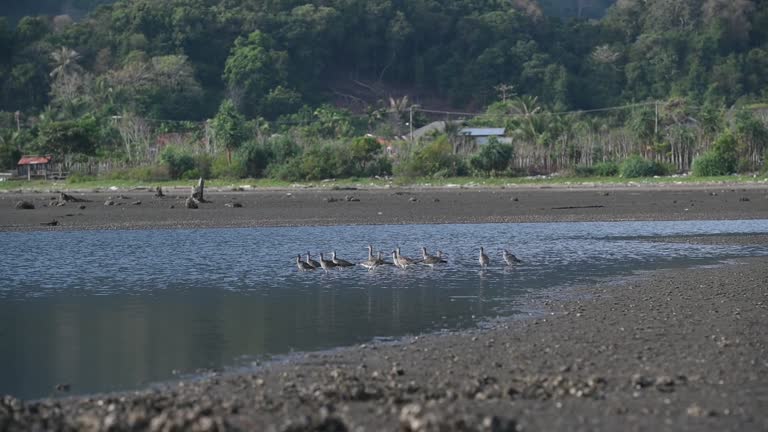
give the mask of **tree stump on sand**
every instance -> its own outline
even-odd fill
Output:
[[[192,188],[192,192],[191,197],[199,203],[203,203],[207,202],[204,198],[204,183],[205,183],[203,178],[199,178],[198,185]]]
[[[163,192],[161,187],[159,186],[157,186],[156,189],[156,191],[154,195],[155,197],[159,197],[161,198],[165,196]]]

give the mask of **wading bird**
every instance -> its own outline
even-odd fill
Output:
[[[346,260],[345,260],[337,258],[337,257],[335,249],[332,253],[332,258],[331,260],[336,266],[341,267],[351,267],[356,265]]]
[[[402,269],[406,269],[407,267],[418,263],[418,261],[412,259],[401,255],[399,246],[393,253],[393,259],[395,265]]]
[[[373,256],[373,249],[371,245],[368,245],[368,258],[367,260],[360,263],[361,266],[369,270],[373,270],[381,264],[379,259],[375,259]]]
[[[514,266],[514,265],[522,263],[523,262],[519,259],[513,254],[504,249],[502,252],[503,258],[505,262],[508,266]]]
[[[298,268],[299,271],[314,271],[316,268],[307,263],[303,261],[301,261],[301,256],[297,254],[296,260],[296,264]]]
[[[484,249],[481,245],[480,249],[479,260],[479,262],[482,268],[486,268],[489,264],[489,256],[484,253]]]
[[[316,269],[321,267],[320,263],[312,259],[311,260],[311,256],[309,252],[307,252],[306,257],[306,263],[315,268]]]
[[[426,247],[422,247],[422,259],[421,263],[429,266],[434,269],[434,265],[442,263],[447,263],[447,261],[438,256],[435,256],[427,254]]]
[[[319,254],[320,261],[320,265],[325,272],[327,273],[329,269],[333,269],[337,266],[330,260],[325,260],[322,253]]]

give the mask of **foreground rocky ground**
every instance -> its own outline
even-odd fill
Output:
[[[672,270],[637,276],[621,282],[574,289],[562,301],[530,299],[541,314],[532,319],[497,322],[490,329],[415,337],[388,344],[371,344],[327,353],[309,354],[296,359],[242,374],[218,374],[140,392],[24,402],[6,396],[0,403],[0,430],[155,430],[375,431],[380,430],[423,431],[617,430],[768,431],[768,258],[748,258],[722,267]],[[766,244],[766,235],[730,241]]]
[[[675,185],[568,187],[535,186],[485,189],[437,188],[406,188],[355,190],[307,189],[241,191],[209,189],[205,196],[208,201],[190,210],[184,206],[190,192],[189,188],[166,190],[164,197],[157,197],[149,190],[94,192],[67,192],[74,198],[84,202],[63,200],[55,191],[32,193],[0,192],[0,231],[18,230],[125,229],[365,224],[533,222],[574,221],[749,219],[768,217],[768,183],[745,185]],[[17,208],[22,202],[35,208]]]

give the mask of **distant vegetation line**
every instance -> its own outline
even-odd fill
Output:
[[[459,175],[508,176],[582,171],[609,175],[624,174],[761,172],[765,167],[768,84],[768,0],[513,0],[505,3],[470,0],[326,0],[322,2],[243,0],[122,0],[94,9],[98,1],[4,3],[8,16],[40,5],[57,15],[59,6],[92,12],[78,21],[67,15],[0,20],[0,169],[13,169],[20,153],[50,154],[70,172],[83,176],[119,176],[141,178],[175,178],[202,175],[308,180],[332,177],[387,175],[447,177]],[[460,128],[470,126],[504,128],[504,135],[486,141],[467,138]],[[410,131],[434,121],[445,122],[417,141],[408,137]]]

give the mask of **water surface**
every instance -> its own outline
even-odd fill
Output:
[[[376,338],[472,327],[488,319],[519,313],[526,295],[545,295],[548,289],[650,269],[712,263],[730,257],[768,255],[768,248],[757,246],[722,246],[648,242],[647,237],[679,235],[768,233],[768,220],[730,221],[362,226],[177,230],[0,233],[5,250],[0,275],[0,393],[31,399],[51,395],[57,383],[71,384],[73,392],[84,393],[137,388],[150,383],[201,370],[248,365],[257,360],[294,351],[319,350],[365,342]],[[340,257],[353,261],[364,260],[368,243],[387,253],[400,244],[404,255],[417,256],[421,245],[448,253],[450,263],[436,270],[381,268],[371,273],[359,268],[330,272],[297,273],[294,261],[296,253],[337,251]],[[509,248],[526,263],[513,271],[501,267],[500,248]],[[480,272],[476,255],[482,244],[493,261],[490,269]]]

